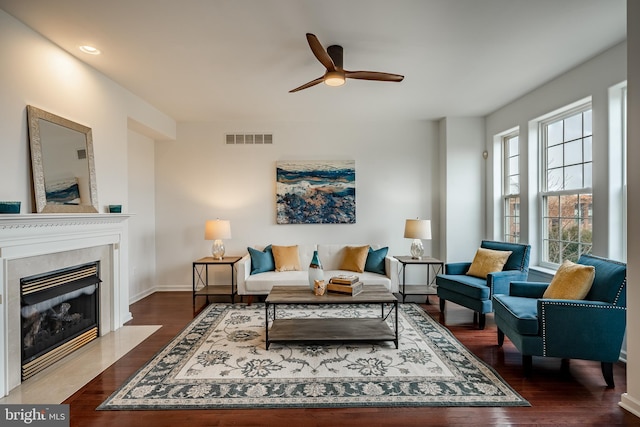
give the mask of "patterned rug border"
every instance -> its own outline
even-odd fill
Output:
[[[209,409],[257,409],[280,408],[337,408],[360,407],[497,407],[532,406],[518,393],[490,366],[470,351],[445,327],[441,325],[416,304],[408,303],[399,305],[399,315],[403,317],[415,327],[419,326],[423,329],[433,328],[442,335],[467,359],[473,362],[473,366],[501,389],[505,396],[501,398],[482,396],[451,396],[452,400],[411,399],[404,396],[402,401],[395,401],[393,396],[370,402],[371,396],[366,396],[348,401],[337,402],[336,397],[315,398],[314,402],[306,398],[289,398],[285,403],[227,403],[220,405],[201,403],[174,403],[169,399],[137,399],[136,403],[119,404],[114,401],[122,401],[130,384],[144,377],[173,348],[179,345],[188,336],[193,335],[192,331],[214,312],[216,320],[221,321],[229,310],[246,310],[257,309],[264,314],[264,304],[258,303],[251,306],[226,304],[219,303],[209,305],[178,334],[130,377],[111,395],[95,409],[98,410],[152,410]],[[206,340],[207,334],[202,334],[201,339],[190,345],[198,347]],[[428,325],[418,325],[418,322],[411,317],[415,315],[419,316]],[[260,382],[266,384],[282,381],[278,379],[271,380],[263,378]],[[238,380],[220,380],[215,382],[232,384]],[[204,330],[212,329],[217,322],[212,321]],[[365,378],[366,383],[377,378]],[[423,331],[426,339],[427,332]]]

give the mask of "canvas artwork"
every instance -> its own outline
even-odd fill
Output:
[[[341,161],[278,161],[276,165],[277,171],[277,224],[336,224],[341,223],[352,224],[356,221],[355,182],[355,160],[343,160]]]
[[[47,203],[54,204],[79,205],[81,201],[80,196],[80,192],[77,178],[69,178],[67,179],[61,180],[51,183],[47,183],[45,187]]]

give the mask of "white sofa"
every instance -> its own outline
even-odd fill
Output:
[[[365,285],[383,285],[396,294],[399,290],[398,285],[398,261],[387,254],[385,258],[385,275],[366,271],[358,273],[338,269],[342,262],[344,255],[344,247],[349,246],[365,246],[356,244],[313,244],[311,245],[298,245],[298,249],[301,271],[286,271],[282,272],[272,271],[263,272],[251,275],[251,258],[249,254],[244,255],[241,260],[236,263],[236,279],[238,295],[267,295],[274,285],[292,286],[297,285],[308,285],[308,268],[314,253],[316,249],[324,271],[324,276],[327,281],[333,276],[344,274],[356,274]],[[381,245],[369,245],[374,250],[380,249]],[[253,246],[260,251],[265,247]]]

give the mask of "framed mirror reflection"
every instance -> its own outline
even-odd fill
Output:
[[[41,213],[98,213],[98,202],[91,128],[32,106],[27,106],[27,112],[36,212]]]

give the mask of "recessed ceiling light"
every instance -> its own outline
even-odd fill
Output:
[[[101,53],[100,50],[92,46],[88,45],[81,45],[83,46],[79,46],[79,48],[82,52],[93,55],[98,55]]]

